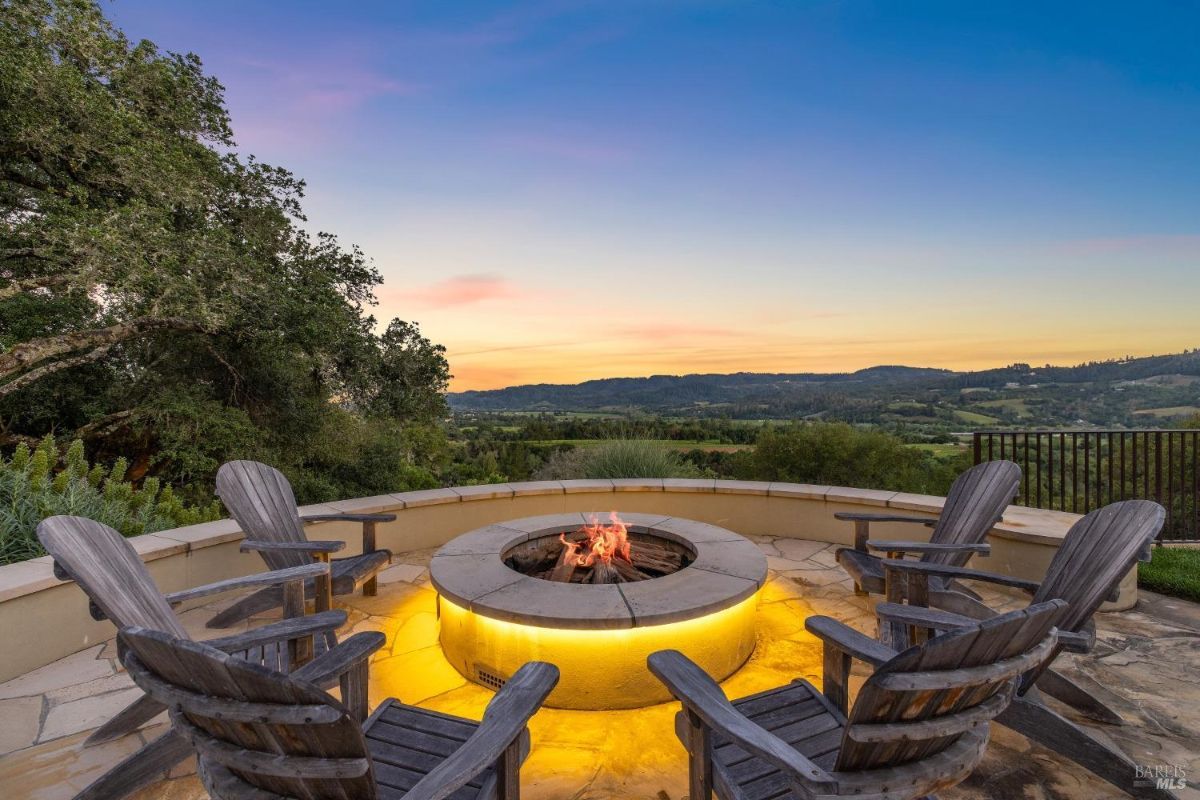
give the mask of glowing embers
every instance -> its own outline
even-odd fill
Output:
[[[582,542],[570,540],[565,533],[559,535],[563,550],[561,560],[568,565],[575,567],[593,567],[598,560],[602,565],[611,567],[614,557],[631,564],[631,544],[628,537],[628,528],[614,510],[610,515],[610,524],[604,525],[594,518],[578,532],[585,538]]]
[[[686,544],[644,532],[632,531],[616,511],[609,513],[609,521],[606,525],[593,515],[587,523],[574,530],[548,536],[538,536],[509,549],[504,555],[504,564],[519,572],[541,579],[566,583],[598,584],[636,582],[671,574],[685,567],[693,560],[696,553]]]
[[[638,707],[668,700],[664,687],[645,669],[645,657],[659,648],[680,649],[719,680],[733,673],[750,656],[755,644],[755,599],[767,576],[766,559],[755,545],[729,530],[697,521],[646,514],[620,514],[619,518],[631,558],[621,558],[622,541],[611,518],[605,527],[593,522],[600,514],[564,514],[515,520],[465,533],[441,548],[431,561],[430,579],[441,596],[440,642],[447,658],[462,675],[481,685],[495,688],[527,660],[547,660],[559,666],[562,677],[548,704],[563,708],[610,709]],[[541,575],[573,556],[575,571],[602,564],[637,565],[639,543],[673,553],[677,567],[623,582],[544,580]],[[579,548],[563,547],[563,534]]]

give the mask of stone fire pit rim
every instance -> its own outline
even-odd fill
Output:
[[[502,555],[519,543],[583,525],[594,516],[606,521],[609,511],[544,515],[518,519],[481,527],[454,538],[435,553],[430,566],[430,581],[441,596],[460,606],[485,617],[537,627],[606,630],[645,627],[693,619],[729,608],[756,594],[767,578],[767,560],[757,546],[739,534],[709,523],[658,514],[618,512],[628,525],[688,546],[697,555],[689,566],[668,576],[632,583],[595,585],[555,583],[519,573],[503,563]]]

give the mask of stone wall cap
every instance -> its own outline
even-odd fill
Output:
[[[832,487],[825,485],[815,485],[786,482],[771,482],[768,492],[769,496],[791,497],[805,499],[823,499]]]
[[[613,479],[612,482],[615,492],[623,492],[630,491],[637,492],[660,492],[664,490],[663,479],[651,479],[633,478],[631,479]]]
[[[509,485],[514,489],[514,496],[528,496],[562,494],[565,492],[562,482],[558,481],[548,480],[546,481],[534,481],[512,482]]]
[[[944,497],[930,495],[906,493],[898,493],[888,500],[887,506],[890,508],[939,514],[944,506],[945,501]]]
[[[869,489],[862,489],[847,487],[831,487],[824,497],[827,502],[845,502],[864,505],[886,507],[890,499],[896,496],[897,492],[892,491]]]
[[[239,541],[245,537],[243,533],[235,520],[229,518],[156,532],[156,536],[186,543],[188,552],[233,541]]]
[[[49,556],[0,566],[0,602],[2,602],[47,589],[63,583],[54,576],[52,561]]]
[[[565,493],[569,494],[578,493],[603,492],[614,492],[613,481],[606,479],[578,479],[576,480],[565,480],[561,482]]]
[[[663,479],[663,486],[665,491],[693,492],[715,492],[716,479],[672,478]]]
[[[498,484],[485,484],[457,487],[452,487],[451,491],[456,492],[464,502],[480,500],[503,498],[510,498],[514,496],[514,489],[506,483]]]
[[[768,495],[771,483],[767,481],[749,481],[717,480],[715,483],[715,489],[716,493],[759,495]]]
[[[185,553],[189,550],[189,543],[165,537],[155,533],[127,538],[127,540],[145,563],[173,555]]]
[[[417,490],[394,495],[403,502],[406,509],[418,507],[460,502],[462,498],[451,489],[430,489],[426,490]]]
[[[335,501],[328,504],[340,513],[355,514],[382,513],[402,510],[405,504],[399,495],[391,494],[383,494],[374,496]]]

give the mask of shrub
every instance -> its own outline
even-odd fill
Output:
[[[598,444],[555,453],[535,474],[540,479],[579,479],[698,477],[702,473],[695,465],[686,461],[675,451],[653,441],[641,439],[613,439]]]
[[[782,481],[937,494],[945,494],[955,474],[968,465],[960,459],[940,460],[918,449],[907,447],[898,437],[879,431],[861,430],[844,423],[814,423],[781,428],[766,428],[760,433],[753,453],[735,462],[739,478],[770,481]]]
[[[84,516],[109,525],[127,537],[216,519],[221,516],[220,504],[215,501],[205,506],[184,506],[170,486],[161,487],[157,478],[147,478],[138,489],[126,480],[127,462],[119,458],[110,469],[87,463],[82,441],[74,440],[62,457],[52,436],[46,436],[33,451],[24,443],[18,445],[10,460],[0,456],[0,563],[11,563],[45,554],[35,536],[36,525],[45,517],[61,514]]]

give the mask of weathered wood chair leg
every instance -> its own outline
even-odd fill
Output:
[[[1036,685],[1039,690],[1074,708],[1086,717],[1104,723],[1117,726],[1125,724],[1123,718],[1106,704],[1090,692],[1065,676],[1052,669],[1048,669],[1037,678]]]
[[[149,720],[161,713],[166,707],[160,702],[144,694],[125,708],[95,731],[85,740],[84,745],[88,746],[112,740],[132,732]]]
[[[282,592],[277,587],[258,591],[243,598],[215,616],[206,623],[207,628],[225,628],[242,621],[256,614],[265,612],[281,606],[282,602]]]
[[[1119,789],[1137,798],[1155,798],[1159,800],[1178,800],[1172,792],[1152,786],[1134,786],[1136,775],[1135,765],[1125,754],[1108,747],[1071,722],[1047,707],[1032,692],[1023,697],[1015,698],[1007,710],[998,715],[996,721],[1080,765]]]
[[[373,552],[376,548],[376,521],[363,521],[363,553]],[[362,590],[363,596],[377,596],[378,592],[378,581],[376,575],[373,575],[363,583]]]
[[[707,729],[699,718],[689,711],[685,711],[687,720],[689,765],[689,800],[711,800],[714,786],[712,755],[712,733]]]
[[[905,624],[888,620],[878,622],[879,628],[879,641],[899,652],[909,646],[909,629]],[[888,566],[885,570],[885,598],[887,602],[897,604],[903,603],[907,595],[908,583],[907,576]],[[888,552],[889,560],[898,554]]]
[[[369,715],[368,686],[369,665],[365,660],[355,665],[339,677],[339,683],[342,701],[352,717],[361,723],[366,720]]]
[[[168,770],[194,752],[189,742],[172,729],[123,760],[79,793],[73,800],[118,800],[156,781]]]
[[[509,745],[496,763],[497,796],[498,800],[520,800],[520,768],[522,760],[520,741],[520,736],[518,740]]]

